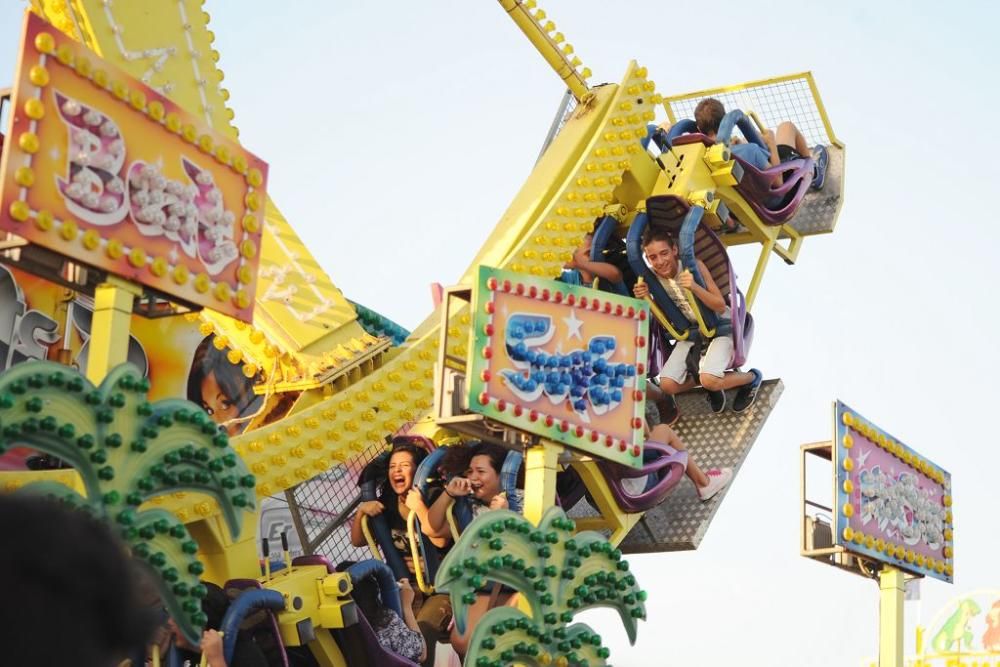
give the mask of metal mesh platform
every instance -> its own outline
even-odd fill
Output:
[[[304,553],[325,555],[334,564],[348,560],[359,560],[372,557],[367,547],[357,548],[352,546],[350,540],[350,520],[359,501],[358,477],[361,469],[386,449],[383,441],[375,441],[348,461],[337,465],[325,473],[297,486],[285,496],[289,499],[289,511],[294,519],[297,515],[296,527]]]
[[[764,382],[754,406],[740,415],[728,410],[720,416],[711,413],[703,390],[689,392],[677,397],[682,416],[675,428],[703,470],[714,467],[731,467],[737,474],[784,388],[781,380],[769,380]],[[700,501],[692,483],[685,480],[659,505],[645,514],[620,545],[624,553],[645,553],[696,549],[704,536],[729,487],[707,502]],[[583,499],[570,511],[570,516],[576,518],[596,515],[596,510]],[[735,390],[726,396],[731,402]]]
[[[830,161],[828,166],[825,187],[820,191],[809,191],[805,196],[799,208],[788,224],[804,236],[833,232],[842,203],[845,155],[845,150],[831,145],[828,149]]]

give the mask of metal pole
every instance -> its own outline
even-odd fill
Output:
[[[903,667],[904,601],[905,578],[903,572],[885,564],[879,574],[880,600],[879,667]]]

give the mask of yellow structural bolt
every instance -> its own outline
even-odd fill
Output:
[[[232,294],[230,286],[224,282],[218,282],[213,289],[213,294],[216,299],[220,301],[228,301]]]
[[[854,466],[854,462],[849,456],[843,460],[842,465],[844,469],[849,472],[853,470]]]
[[[22,187],[30,187],[35,183],[34,171],[29,166],[20,166],[15,171],[15,182]]]
[[[214,143],[212,139],[209,135],[202,135],[198,137],[197,141],[199,149],[206,153],[212,153],[214,147]]]
[[[72,49],[68,45],[64,44],[58,47],[56,51],[56,58],[62,65],[69,65],[73,59]]]
[[[49,231],[52,227],[54,223],[53,215],[48,211],[43,210],[38,212],[35,219],[35,223],[38,229],[42,231]]]
[[[114,95],[118,98],[125,101],[128,97],[128,89],[125,84],[120,81],[115,80],[111,84],[111,90]]]
[[[253,274],[250,266],[245,264],[240,266],[237,272],[237,279],[242,284],[249,284],[253,278]],[[252,339],[254,334],[259,334],[262,340],[263,338],[263,334],[259,332],[255,332],[251,336]]]
[[[850,526],[843,528],[842,535],[845,542],[849,542],[853,541],[854,536],[855,532]]]
[[[85,249],[92,251],[98,247],[100,243],[100,236],[95,230],[87,230],[82,237],[82,243]]]
[[[200,293],[205,293],[211,288],[211,281],[208,275],[204,273],[199,273],[194,280],[194,289]]]
[[[180,133],[182,130],[182,123],[179,115],[174,112],[168,112],[165,117],[165,124],[168,130],[175,133]]]
[[[77,223],[71,220],[69,220],[62,223],[59,232],[61,238],[68,242],[73,241],[77,238],[79,231]]]
[[[116,238],[108,239],[105,250],[107,255],[112,259],[118,259],[122,257],[124,253],[124,247],[122,241]]]
[[[252,214],[248,214],[243,217],[242,222],[244,230],[251,234],[255,234],[260,231],[260,222],[258,216]]]
[[[256,188],[261,186],[263,182],[263,175],[261,171],[257,168],[253,168],[248,171],[247,177],[247,181],[251,186]]]
[[[47,54],[52,52],[55,47],[55,41],[51,33],[45,32],[41,32],[34,38],[34,46],[39,51]]]
[[[141,268],[145,266],[146,260],[146,253],[144,249],[140,247],[135,247],[129,253],[128,260],[131,265],[136,268]]]
[[[852,503],[849,502],[844,504],[842,508],[842,512],[845,516],[849,518],[854,515],[854,507]]]
[[[854,488],[853,482],[850,479],[846,479],[842,486],[844,493],[850,494],[853,492]]]
[[[131,90],[129,94],[129,102],[132,107],[137,110],[145,110],[146,106],[146,96],[141,90]]]
[[[92,72],[91,79],[93,83],[97,86],[101,88],[106,88],[108,83],[108,77],[107,72],[101,69],[97,69]]]
[[[167,260],[161,257],[156,257],[150,264],[150,270],[152,274],[158,277],[162,277],[165,276],[169,268]]]
[[[165,116],[165,109],[162,103],[156,100],[150,102],[147,108],[147,112],[150,118],[158,122],[162,121]]]
[[[49,74],[46,68],[41,65],[35,65],[30,68],[29,73],[29,79],[32,84],[39,87],[46,86],[49,82]]]
[[[23,106],[25,115],[34,120],[39,120],[43,118],[45,114],[45,107],[39,98],[31,98],[26,100]]]
[[[852,437],[848,432],[843,438],[842,442],[845,449],[849,449],[853,447],[854,442]]]
[[[183,285],[187,283],[189,279],[189,271],[187,267],[181,264],[175,267],[172,273],[172,278],[175,283],[179,285]]]
[[[257,250],[256,244],[250,239],[245,239],[240,245],[241,255],[247,259],[251,259],[256,256]]]
[[[236,293],[234,300],[238,308],[243,309],[249,307],[250,303],[250,298],[245,290],[239,289]]]
[[[18,144],[22,151],[31,154],[35,154],[38,150],[40,145],[38,137],[34,132],[23,132],[19,135]]]
[[[236,155],[233,160],[233,169],[242,174],[246,174],[248,169],[248,165],[245,157],[241,155]]]
[[[28,217],[31,213],[31,209],[28,205],[28,202],[18,199],[17,201],[11,202],[10,207],[6,210],[10,213],[10,217],[19,222],[23,222],[28,219]]]

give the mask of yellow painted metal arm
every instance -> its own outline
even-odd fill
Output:
[[[454,502],[447,507],[446,515],[453,540],[457,543],[460,538],[460,532],[453,512]]]
[[[407,530],[410,549],[417,584],[421,591],[429,596],[435,591],[433,585],[427,582],[423,570],[423,564],[419,547],[416,523],[417,518],[415,512],[411,512],[407,519]]]
[[[526,5],[519,0],[499,0],[500,4],[516,24],[563,81],[578,101],[583,99],[590,92],[583,73],[576,70],[579,60],[570,58],[571,48],[567,52],[560,48],[557,41],[548,34],[556,27],[549,21],[547,25],[551,25],[551,31],[539,22],[545,19],[545,13],[538,9],[537,15],[538,20],[529,13]]]
[[[716,329],[714,328],[709,329],[705,322],[698,303],[694,295],[690,290],[686,290],[686,297],[694,312],[698,323],[699,330],[704,337],[709,338],[713,338],[716,334]]]
[[[682,341],[687,340],[689,334],[688,330],[681,333],[676,330],[670,321],[656,303],[651,294],[646,296],[646,301],[649,303],[652,314],[657,320],[675,340]],[[643,277],[639,276],[638,280],[639,284],[645,282]]]
[[[383,558],[369,526],[369,516],[362,514],[360,517],[362,530],[373,557],[377,560],[383,561]]]

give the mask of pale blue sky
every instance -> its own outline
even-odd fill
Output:
[[[951,2],[664,3],[641,0],[550,0],[541,4],[600,81],[618,81],[631,57],[647,66],[661,93],[676,93],[808,69],[814,72],[835,129],[848,148],[847,201],[834,236],[808,239],[795,267],[772,262],[754,310],[758,328],[750,362],[786,383],[785,393],[698,552],[632,557],[634,571],[650,593],[649,616],[633,648],[606,615],[592,619],[612,648],[615,665],[857,665],[877,648],[877,585],[803,559],[798,554],[798,445],[830,437],[830,401],[838,397],[953,473],[956,503],[956,585],[924,582],[924,617],[962,590],[998,586],[995,477],[1000,461],[992,416],[997,411],[996,260],[1000,231],[992,203],[998,146],[992,115],[1000,106],[995,77],[1000,55],[995,34],[1000,12],[993,3]],[[413,327],[431,311],[429,283],[455,281],[527,176],[563,91],[559,82],[493,0],[377,2],[215,0],[207,3],[243,144],[271,163],[270,193],[344,294]],[[11,77],[21,3],[0,6],[0,85]],[[745,253],[738,256],[744,277],[751,273]]]

